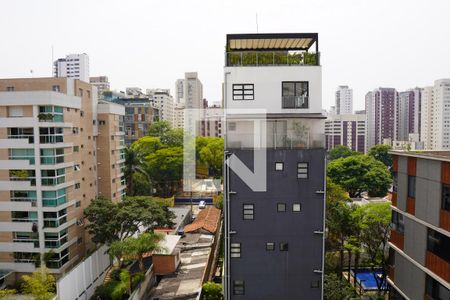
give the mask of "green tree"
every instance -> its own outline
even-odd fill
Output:
[[[378,203],[376,204],[370,204],[362,206],[357,209],[356,213],[361,221],[361,243],[369,257],[370,265],[373,271],[377,268],[382,268],[382,277],[374,276],[378,287],[378,294],[381,294],[383,285],[386,281],[386,272],[388,264],[388,244],[390,232],[391,212],[390,203]]]
[[[392,163],[393,165],[392,156],[388,153],[392,148],[392,147],[388,145],[383,145],[379,144],[381,145],[375,145],[370,148],[367,155],[371,156],[380,161],[390,169],[392,169]]]
[[[339,185],[347,191],[351,197],[358,197],[362,192],[367,191],[370,196],[385,196],[392,182],[391,176],[385,165],[378,161],[372,157],[364,155],[356,155],[338,159],[331,161],[328,166],[328,175],[332,180],[334,182]]]
[[[173,147],[167,148],[160,149],[150,154],[145,158],[146,162],[146,169],[157,190],[157,195],[163,197],[169,197],[173,195],[182,177],[183,169],[183,149],[179,147]]]
[[[335,159],[348,157],[354,155],[358,155],[361,153],[353,151],[347,147],[342,145],[338,145],[329,151],[329,159],[331,160],[335,160]]]
[[[355,289],[346,282],[340,278],[336,274],[330,273],[332,274],[324,274],[324,289],[323,291],[325,300],[345,300],[354,298],[356,295]]]
[[[49,300],[54,298],[55,296],[56,289],[54,276],[48,273],[48,270],[44,267],[40,267],[34,272],[30,275],[24,275],[21,277],[23,281],[22,289],[24,293],[33,295],[36,300]]]
[[[215,178],[219,178],[222,176],[222,172],[224,152],[224,140],[221,138],[213,137],[208,140],[206,145],[202,148],[201,148],[199,153],[200,155],[200,160],[208,165],[212,173]]]
[[[119,281],[114,287],[111,293],[112,299],[115,300],[120,300],[124,298],[122,297],[126,294],[130,295],[131,293],[131,285],[132,279],[131,281],[131,276],[128,270],[122,270],[119,275]]]
[[[163,136],[172,129],[170,123],[167,121],[163,120],[161,121],[157,121],[151,124],[149,128],[148,129],[147,134],[148,136],[157,137],[161,137]]]
[[[124,241],[128,245],[126,248],[129,256],[133,257],[139,261],[139,267],[141,272],[145,272],[144,259],[144,254],[156,251],[162,251],[166,250],[159,245],[159,241],[163,239],[163,235],[157,233],[151,232],[140,234],[137,238],[131,237]]]
[[[339,276],[342,277],[342,274],[344,262],[344,250],[346,250],[346,242],[352,233],[353,223],[352,213],[355,208],[349,201],[350,200],[343,189],[339,186],[335,184],[329,179],[327,182],[327,194],[326,203],[327,207],[326,214],[326,224],[328,231],[327,239],[335,246],[339,252]]]
[[[223,285],[212,282],[207,282],[203,284],[201,298],[203,300],[221,300],[224,298],[222,292],[222,286]]]
[[[184,133],[183,129],[181,128],[176,128],[168,131],[163,135],[160,138],[162,144],[168,147],[183,147]]]
[[[92,201],[89,206],[85,209],[84,213],[89,222],[87,228],[95,243],[106,244],[110,244],[117,240],[123,240],[133,235],[139,231],[142,226],[150,230],[156,227],[173,226],[174,214],[151,197],[126,197],[120,202],[114,203],[109,199],[100,197]]]
[[[143,156],[141,152],[137,151],[132,147],[128,147],[130,148],[125,148],[125,169],[124,174],[126,179],[127,185],[127,195],[135,195],[134,186],[134,175],[138,172],[147,177],[148,179],[148,175],[143,167]]]
[[[218,209],[223,210],[223,193],[213,196],[213,203]]]

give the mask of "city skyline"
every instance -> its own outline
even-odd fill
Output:
[[[225,44],[224,36],[225,32],[256,32],[256,14],[258,14],[258,32],[319,32],[322,52],[321,63],[326,66],[323,73],[323,108],[327,109],[333,104],[336,87],[340,85],[350,85],[354,90],[354,110],[363,109],[365,93],[379,87],[391,87],[401,91],[416,87],[430,86],[437,79],[450,77],[449,43],[441,38],[450,35],[450,22],[445,14],[450,7],[449,3],[438,1],[431,11],[426,2],[412,1],[375,1],[365,4],[350,0],[337,3],[321,1],[299,4],[293,1],[280,1],[275,5],[259,1],[213,3],[202,1],[183,3],[168,2],[150,3],[138,1],[128,4],[129,10],[123,10],[122,2],[116,1],[80,2],[77,6],[49,1],[29,2],[27,11],[22,8],[22,1],[6,1],[1,14],[0,25],[10,30],[4,32],[8,47],[1,48],[0,53],[5,59],[0,60],[0,78],[51,76],[53,47],[53,60],[71,53],[86,53],[90,56],[91,76],[108,75],[113,89],[123,90],[128,86],[139,86],[143,88],[170,88],[173,95],[175,81],[184,73],[194,71],[198,73],[204,84],[205,98],[215,102],[221,99],[222,69],[224,61],[222,49]],[[428,40],[440,40],[439,47],[431,49]],[[383,15],[383,26],[378,26],[377,19]],[[426,27],[423,16],[423,11],[427,12]],[[71,14],[62,14],[57,12],[70,10]],[[43,23],[47,19],[52,19],[53,23]],[[285,9],[296,6],[300,9]],[[301,11],[310,12],[303,15]]]

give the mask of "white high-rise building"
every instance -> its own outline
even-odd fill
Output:
[[[164,120],[169,122],[173,127],[174,115],[174,103],[173,98],[170,94],[170,89],[147,89],[146,93],[151,99],[152,97],[155,104],[159,111],[160,120]]]
[[[416,88],[401,92],[398,95],[398,99],[395,106],[395,124],[396,128],[394,140],[397,141],[409,141],[409,135],[412,134],[420,136],[420,121],[421,93],[421,88]]]
[[[424,143],[425,150],[441,150],[450,149],[450,79],[439,79],[441,80],[436,80],[434,86],[424,88],[422,92],[422,101],[421,126],[422,130],[421,135],[421,139]]]
[[[180,103],[184,102],[184,79],[177,79],[175,83],[175,101],[176,103]]]
[[[184,90],[183,94],[185,102],[186,108],[199,109],[203,108],[203,87],[201,81],[199,80],[197,72],[185,72],[185,77],[183,85],[184,85]]]
[[[339,86],[336,92],[335,103],[335,109],[337,114],[352,114],[353,112],[353,91],[351,88],[350,90],[348,86]]]
[[[70,54],[63,58],[58,59],[54,62],[53,69],[53,77],[64,77],[78,79],[89,83],[89,56],[85,53],[80,54]]]

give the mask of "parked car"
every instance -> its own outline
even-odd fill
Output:
[[[202,199],[199,203],[199,209],[203,209],[206,208],[206,202],[203,200]]]

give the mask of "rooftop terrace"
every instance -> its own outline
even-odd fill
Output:
[[[320,66],[320,55],[318,45],[318,33],[280,33],[276,34],[231,34],[227,35],[225,66],[256,66],[305,65]],[[308,51],[315,45],[315,52]]]

